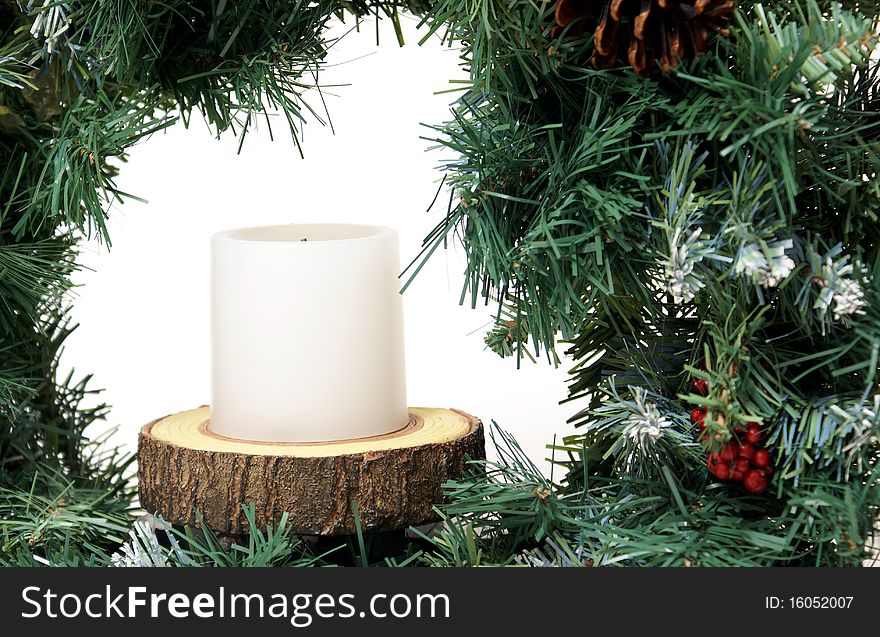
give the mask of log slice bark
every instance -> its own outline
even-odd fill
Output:
[[[400,529],[437,520],[433,506],[442,502],[442,482],[463,475],[467,460],[485,458],[483,426],[477,418],[453,409],[411,408],[409,424],[401,430],[381,436],[351,440],[314,443],[267,443],[228,438],[210,432],[210,408],[203,407],[155,420],[142,428],[139,438],[139,491],[141,507],[171,523],[199,526],[197,511],[201,514],[204,524],[219,535],[234,536],[249,533],[248,523],[242,511],[242,504],[253,504],[256,524],[260,527],[277,522],[288,512],[288,527],[299,534],[329,536],[356,533],[352,501],[357,503],[363,531],[384,531]]]

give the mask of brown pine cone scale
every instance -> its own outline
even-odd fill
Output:
[[[727,25],[734,8],[734,0],[600,0],[556,0],[555,14],[556,32],[577,35],[594,28],[594,53],[592,59],[594,66],[601,69],[613,67],[619,62],[621,51],[626,50],[626,60],[638,74],[647,75],[658,69],[666,73],[684,59],[697,56],[704,52],[710,35],[714,33],[727,37],[730,33]]]

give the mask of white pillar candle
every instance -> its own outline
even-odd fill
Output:
[[[212,408],[210,428],[214,433],[238,439],[279,442],[340,440],[385,434],[407,425],[402,309],[398,276],[400,268],[398,238],[395,231],[380,226],[329,224],[294,224],[229,230],[212,236]]]

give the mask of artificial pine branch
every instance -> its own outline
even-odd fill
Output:
[[[575,360],[569,393],[580,409],[572,418],[585,432],[566,441],[568,483],[553,491],[554,513],[540,525],[565,530],[568,545],[590,546],[596,563],[657,564],[857,564],[864,558],[878,506],[876,396],[880,336],[878,327],[878,137],[877,62],[871,59],[880,9],[875,4],[777,1],[738,7],[729,36],[710,41],[703,57],[681,61],[667,76],[636,81],[626,69],[597,73],[588,62],[595,56],[588,39],[547,29],[547,8],[517,2],[475,13],[467,3],[449,0],[434,10],[439,19],[460,16],[449,33],[462,39],[473,84],[435,140],[456,155],[442,165],[447,180],[461,188],[427,246],[431,250],[454,232],[468,255],[466,290],[517,308],[517,324],[530,330],[509,340],[499,326],[489,337],[505,343],[534,341],[551,349],[561,335]],[[542,538],[511,516],[499,546],[494,526],[480,526],[486,515],[524,497],[522,481],[492,471],[449,489],[457,504],[443,548],[452,561],[475,555],[508,560]],[[758,471],[750,496],[736,480],[710,475],[716,453],[754,453],[746,433],[762,443],[762,462],[739,471]],[[567,498],[595,505],[603,528],[567,522]],[[538,166],[535,181],[506,180],[501,202],[494,185],[525,159]],[[681,423],[668,453],[652,456],[673,423]],[[693,409],[695,424],[689,431],[683,424]],[[544,557],[557,551],[548,544],[538,549]]]

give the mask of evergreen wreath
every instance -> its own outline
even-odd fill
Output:
[[[455,103],[451,121],[432,127],[437,144],[455,156],[441,167],[453,196],[410,274],[451,237],[463,245],[468,261],[463,298],[495,302],[495,326],[485,339],[490,349],[519,363],[523,356],[558,363],[561,349],[574,359],[569,394],[586,406],[573,416],[581,431],[554,448],[564,479],[551,481],[532,464],[506,432],[495,428],[498,461],[475,464],[473,475],[447,485],[443,529],[382,564],[677,565],[859,565],[871,556],[880,501],[878,458],[880,426],[880,96],[876,50],[880,4],[875,0],[658,1],[512,0],[270,0],[132,2],[124,0],[0,0],[0,564],[306,565],[332,560],[280,526],[251,534],[248,546],[229,549],[208,534],[132,524],[131,458],[83,433],[107,408],[83,408],[90,379],[58,376],[59,351],[70,330],[67,305],[78,241],[91,235],[108,241],[106,203],[127,197],[113,180],[129,146],[198,112],[217,130],[245,137],[250,125],[272,108],[283,112],[294,140],[308,108],[302,93],[316,81],[329,45],[323,32],[330,18],[378,14],[398,24],[399,11],[418,14],[433,33],[460,47],[472,83]]]

